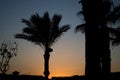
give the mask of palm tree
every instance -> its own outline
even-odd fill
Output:
[[[77,26],[76,29],[77,31],[81,30],[85,32],[85,62],[86,60],[85,69],[85,74],[88,79],[86,80],[98,80],[98,76],[100,71],[100,56],[98,55],[99,51],[99,35],[98,37],[99,33],[99,26],[98,22],[100,17],[99,16],[99,12],[101,0],[81,0],[80,2],[82,5],[82,11],[78,12],[81,13],[84,17],[85,23],[82,24]]]
[[[103,76],[109,79],[111,71],[111,56],[110,47],[110,43],[114,38],[115,37],[119,36],[115,33],[119,33],[119,30],[113,26],[118,24],[116,24],[119,20],[120,22],[120,5],[115,7],[113,4],[113,1],[111,0],[105,0],[107,1],[103,1],[103,5],[102,7],[103,11],[100,23],[101,29],[100,28],[101,33],[100,31],[101,38],[100,36],[101,40],[100,38],[101,42],[100,40],[102,46],[101,49],[101,55],[102,53],[101,58],[102,69],[103,73],[102,71]],[[110,34],[114,34],[114,36],[112,35]]]
[[[22,22],[26,24],[28,26],[23,29],[23,33],[19,34],[17,34],[16,33],[15,38],[19,38],[27,40],[32,42],[38,45],[43,48],[45,52],[44,57],[45,62],[44,63],[44,74],[46,79],[48,79],[49,73],[50,75],[49,68],[49,62],[50,52],[54,51],[53,50],[51,47],[53,44],[54,43],[58,40],[63,33],[64,32],[68,31],[70,29],[69,25],[66,25],[59,27],[59,23],[60,23],[62,17],[60,15],[56,15],[56,13],[51,20],[49,17],[49,16],[48,12],[46,12],[43,17],[41,17],[37,14],[31,16],[30,20],[22,19]]]
[[[100,64],[101,61],[102,68],[102,72],[104,76],[110,76],[110,72],[111,72],[110,68],[111,64],[110,53],[110,41],[114,41],[113,40],[115,41],[114,37],[116,36],[117,40],[118,40],[116,32],[119,33],[119,31],[115,28],[109,26],[110,24],[114,24],[118,21],[120,20],[120,6],[115,7],[111,7],[113,6],[112,1],[108,0],[103,0],[105,1],[100,0],[102,1],[100,5],[100,2],[98,3],[100,7],[97,7],[99,11],[98,11],[95,13],[99,12],[99,15],[96,16],[100,16],[95,18],[99,18],[95,21],[95,25],[96,23],[100,26],[98,26],[99,28],[98,32],[100,33],[96,34],[100,36],[96,38],[100,39],[99,40],[99,43],[96,44],[98,45],[100,49],[98,49],[99,52],[95,54],[97,54],[99,55],[98,63]],[[86,24],[88,23],[86,22],[86,23],[79,25],[76,27],[76,31],[81,31],[81,29],[83,33],[84,32],[86,28],[87,27],[89,26],[91,28],[93,28]],[[86,13],[86,14],[85,16],[85,11],[83,9],[83,12],[78,12],[80,13],[78,14],[82,13],[84,16],[85,18],[87,14],[88,14],[90,13]],[[88,2],[82,1],[82,5],[85,6],[85,4],[90,7],[87,3]],[[91,18],[90,18],[91,20],[93,19]],[[85,72],[90,72],[88,71],[87,71]],[[88,11],[87,11],[86,12],[90,12]],[[90,22],[92,21],[87,21]],[[115,34],[113,35],[110,34]],[[86,10],[88,10],[87,8]],[[85,33],[86,35],[86,32]],[[88,67],[89,69],[89,66]]]

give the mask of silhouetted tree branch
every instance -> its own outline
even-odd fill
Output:
[[[18,48],[16,42],[12,43],[9,43],[5,41],[3,41],[0,47],[0,71],[3,73],[5,73],[9,70],[10,66],[10,62],[11,58],[17,55],[17,52]]]

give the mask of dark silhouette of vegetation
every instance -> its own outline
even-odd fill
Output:
[[[19,75],[20,72],[16,71],[12,72],[13,75]]]
[[[20,75],[12,74],[6,75],[0,74],[0,80],[45,80],[43,76],[27,75]],[[73,76],[59,77],[53,77],[49,80],[87,80],[85,76],[81,76],[75,75]],[[113,72],[115,73],[111,73],[111,80],[120,80],[120,72]]]
[[[60,16],[62,15],[59,15],[55,14],[51,20],[49,17],[49,15],[47,11],[46,14],[45,12],[43,17],[42,17],[37,14],[31,16],[30,20],[22,19],[22,22],[26,24],[28,26],[23,29],[23,33],[19,34],[17,34],[16,33],[15,38],[27,39],[26,40],[33,42],[43,48],[45,52],[44,57],[45,62],[44,65],[44,74],[46,79],[48,79],[49,73],[50,75],[49,68],[49,62],[50,52],[54,51],[53,50],[51,47],[53,44],[54,43],[58,40],[63,33],[64,32],[68,31],[70,29],[69,25],[66,25],[59,27],[59,23],[60,23],[62,17]]]
[[[45,80],[43,76],[31,75],[21,75],[11,74],[7,75],[7,74],[2,75],[4,74],[0,74],[0,80]]]
[[[117,37],[119,36],[115,33],[120,33],[118,29],[113,26],[115,25],[119,25],[116,23],[120,21],[120,5],[115,7],[113,4],[112,0],[105,0],[107,1],[103,1],[103,5],[102,6],[103,12],[101,16],[100,25],[101,27],[100,32],[99,36],[100,34],[99,40],[100,38],[100,43],[101,49],[100,51],[101,55],[100,53],[101,58],[102,72],[103,77],[107,77],[105,79],[109,80],[111,69],[111,56],[110,47],[110,43],[111,41],[113,45],[113,41],[115,38],[113,37]]]
[[[86,65],[85,74],[90,80],[92,79],[96,80],[97,77],[97,80],[100,79],[99,75],[103,75],[103,76],[105,80],[107,79],[109,80],[111,70],[111,66],[110,49],[110,41],[114,44],[119,40],[119,36],[120,32],[119,31],[117,27],[117,29],[110,26],[110,24],[116,24],[116,22],[120,20],[120,6],[115,7],[113,6],[113,2],[110,0],[91,0],[93,1],[86,0],[82,0],[79,2],[83,5],[82,6],[83,11],[81,11],[77,14],[82,14],[84,16],[85,22],[84,24],[79,25],[76,27],[76,31],[80,31],[85,32],[86,46]],[[94,77],[96,74],[96,78]]]
[[[84,29],[85,33],[85,58],[86,63],[85,66],[85,75],[88,79],[86,80],[99,80],[98,77],[101,74],[99,74],[101,70],[99,69],[101,68],[100,65],[99,47],[99,29],[98,25],[99,27],[98,21],[100,18],[99,13],[100,15],[100,4],[102,0],[81,0],[80,2],[82,5],[82,11],[78,13],[81,13],[84,17],[85,23],[76,27],[76,30],[79,30]]]
[[[0,71],[3,73],[1,74],[5,74],[9,69],[10,67],[10,61],[12,58],[13,57],[17,55],[17,50],[18,50],[16,42],[12,43],[11,43],[4,41],[3,41],[0,47]]]

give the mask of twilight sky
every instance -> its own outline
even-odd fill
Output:
[[[11,66],[9,71],[8,72],[10,73],[16,70],[20,72],[22,74],[41,75],[43,75],[43,67],[44,63],[43,56],[44,52],[43,49],[33,43],[29,42],[25,40],[19,39],[15,39],[14,36],[17,33],[22,33],[22,29],[27,26],[25,24],[21,23],[21,20],[22,18],[29,19],[31,15],[37,13],[41,16],[43,16],[43,13],[47,11],[49,12],[51,18],[54,14],[60,14],[62,15],[62,19],[60,25],[69,24],[71,25],[71,29],[60,38],[57,43],[52,46],[53,50],[54,49],[50,57],[50,77],[53,76],[63,76],[80,75],[84,75],[85,63],[85,43],[84,34],[81,33],[75,34],[74,31],[75,26],[83,22],[83,19],[77,16],[76,13],[81,10],[81,6],[78,4],[78,0],[0,0],[0,43],[4,40],[11,40],[16,41],[19,45],[18,55],[11,60]],[[112,72],[120,71],[120,62],[119,64],[120,58],[120,47],[112,47],[111,49],[112,65],[112,69],[111,67]]]

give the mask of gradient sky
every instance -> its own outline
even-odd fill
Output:
[[[61,21],[60,25],[69,24],[71,25],[71,30],[70,30],[62,36],[60,40],[55,44],[51,47],[55,50],[51,53],[50,60],[50,77],[55,76],[63,76],[80,75],[84,75],[85,63],[85,43],[84,34],[81,33],[75,34],[74,31],[75,26],[83,22],[81,18],[76,15],[77,12],[81,10],[81,6],[78,4],[78,0],[0,0],[0,43],[4,40],[11,40],[16,41],[19,45],[18,55],[11,60],[11,66],[9,71],[7,72],[10,73],[16,70],[17,71],[18,71],[22,74],[41,75],[43,75],[43,68],[44,64],[43,56],[44,52],[43,49],[33,43],[29,42],[25,40],[19,39],[14,39],[14,35],[17,33],[22,33],[22,29],[27,26],[25,24],[21,23],[21,20],[22,18],[29,19],[32,14],[37,13],[41,15],[42,16],[44,12],[48,11],[51,17],[55,14],[60,14],[63,16]],[[112,72],[120,71],[120,62],[119,64],[120,58],[120,47],[112,47],[111,49],[112,53],[111,58],[112,56],[112,69],[111,67]]]

